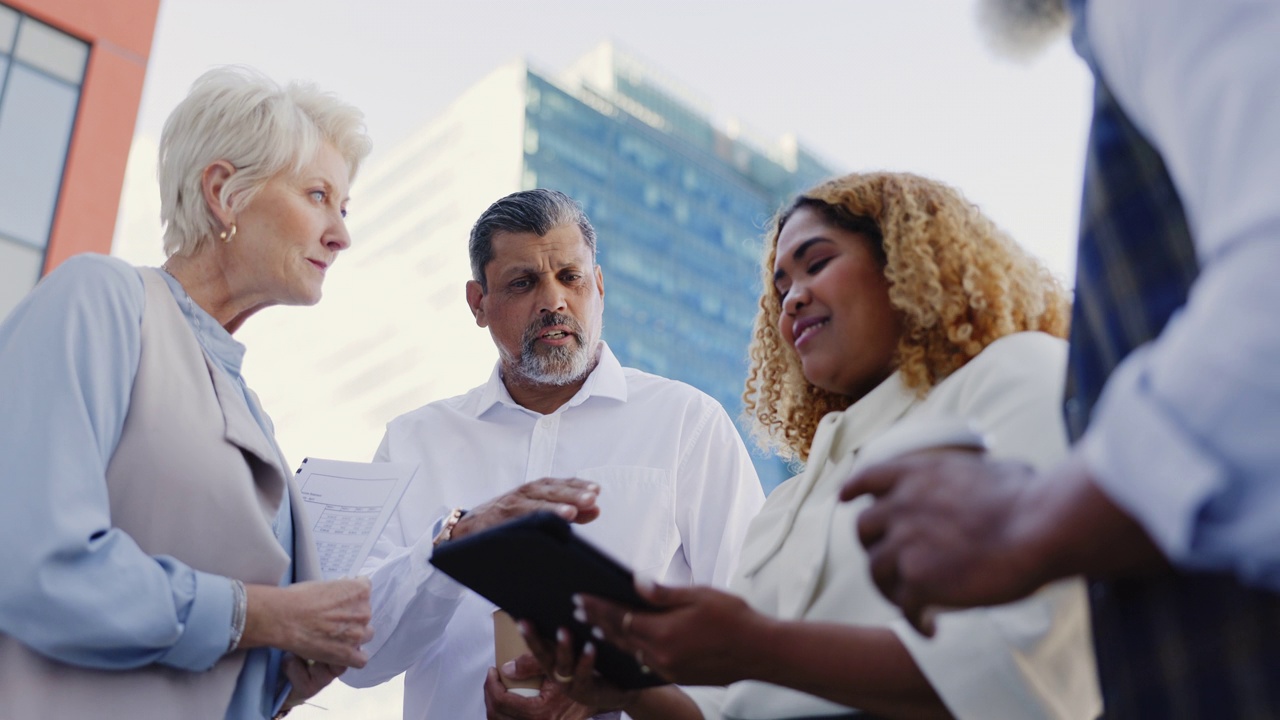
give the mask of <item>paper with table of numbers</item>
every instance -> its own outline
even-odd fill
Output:
[[[353,577],[359,572],[417,470],[417,464],[385,462],[365,463],[305,458],[295,475],[302,495],[306,513],[317,548],[324,579]]]

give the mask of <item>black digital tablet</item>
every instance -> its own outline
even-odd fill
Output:
[[[505,610],[515,618],[530,621],[540,636],[553,644],[557,628],[568,628],[577,652],[591,638],[589,625],[574,620],[572,598],[575,593],[594,595],[636,608],[651,607],[635,591],[632,571],[574,533],[568,522],[551,512],[539,512],[438,546],[429,561],[436,567]],[[661,685],[667,682],[641,665],[631,655],[606,642],[593,639],[597,649],[596,669],[606,678],[621,688],[634,689]]]

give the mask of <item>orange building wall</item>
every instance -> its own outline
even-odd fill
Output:
[[[132,141],[160,0],[3,0],[6,4],[91,44],[89,59],[43,272],[47,273],[68,257],[86,251],[110,253],[129,149]]]

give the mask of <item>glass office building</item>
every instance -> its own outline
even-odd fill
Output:
[[[608,44],[580,60],[558,83],[531,71],[527,78],[523,186],[560,189],[581,202],[598,231],[607,291],[604,336],[623,364],[687,382],[717,398],[736,419],[740,414],[748,346],[760,287],[761,236],[773,212],[794,193],[832,174],[831,169],[787,140],[768,148],[733,136],[711,124],[704,114],[672,84]],[[780,462],[761,459],[757,463],[764,484],[770,488],[785,477]]]

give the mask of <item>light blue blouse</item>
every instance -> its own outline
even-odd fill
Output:
[[[121,261],[100,255],[82,255],[69,260],[43,280],[0,324],[0,464],[7,497],[0,511],[0,632],[49,657],[72,664],[103,669],[125,670],[155,663],[197,672],[211,668],[229,644],[232,594],[228,579],[195,570],[170,557],[146,555],[125,533],[111,527],[104,473],[120,438],[139,361],[144,293],[138,270]],[[240,373],[245,350],[166,273],[165,279],[204,351],[240,389],[265,435],[275,443],[272,423],[250,395]],[[278,650],[250,650],[226,717],[237,720],[268,717],[280,682]],[[287,493],[274,523],[275,535],[292,560],[281,584],[292,581],[293,529]]]

